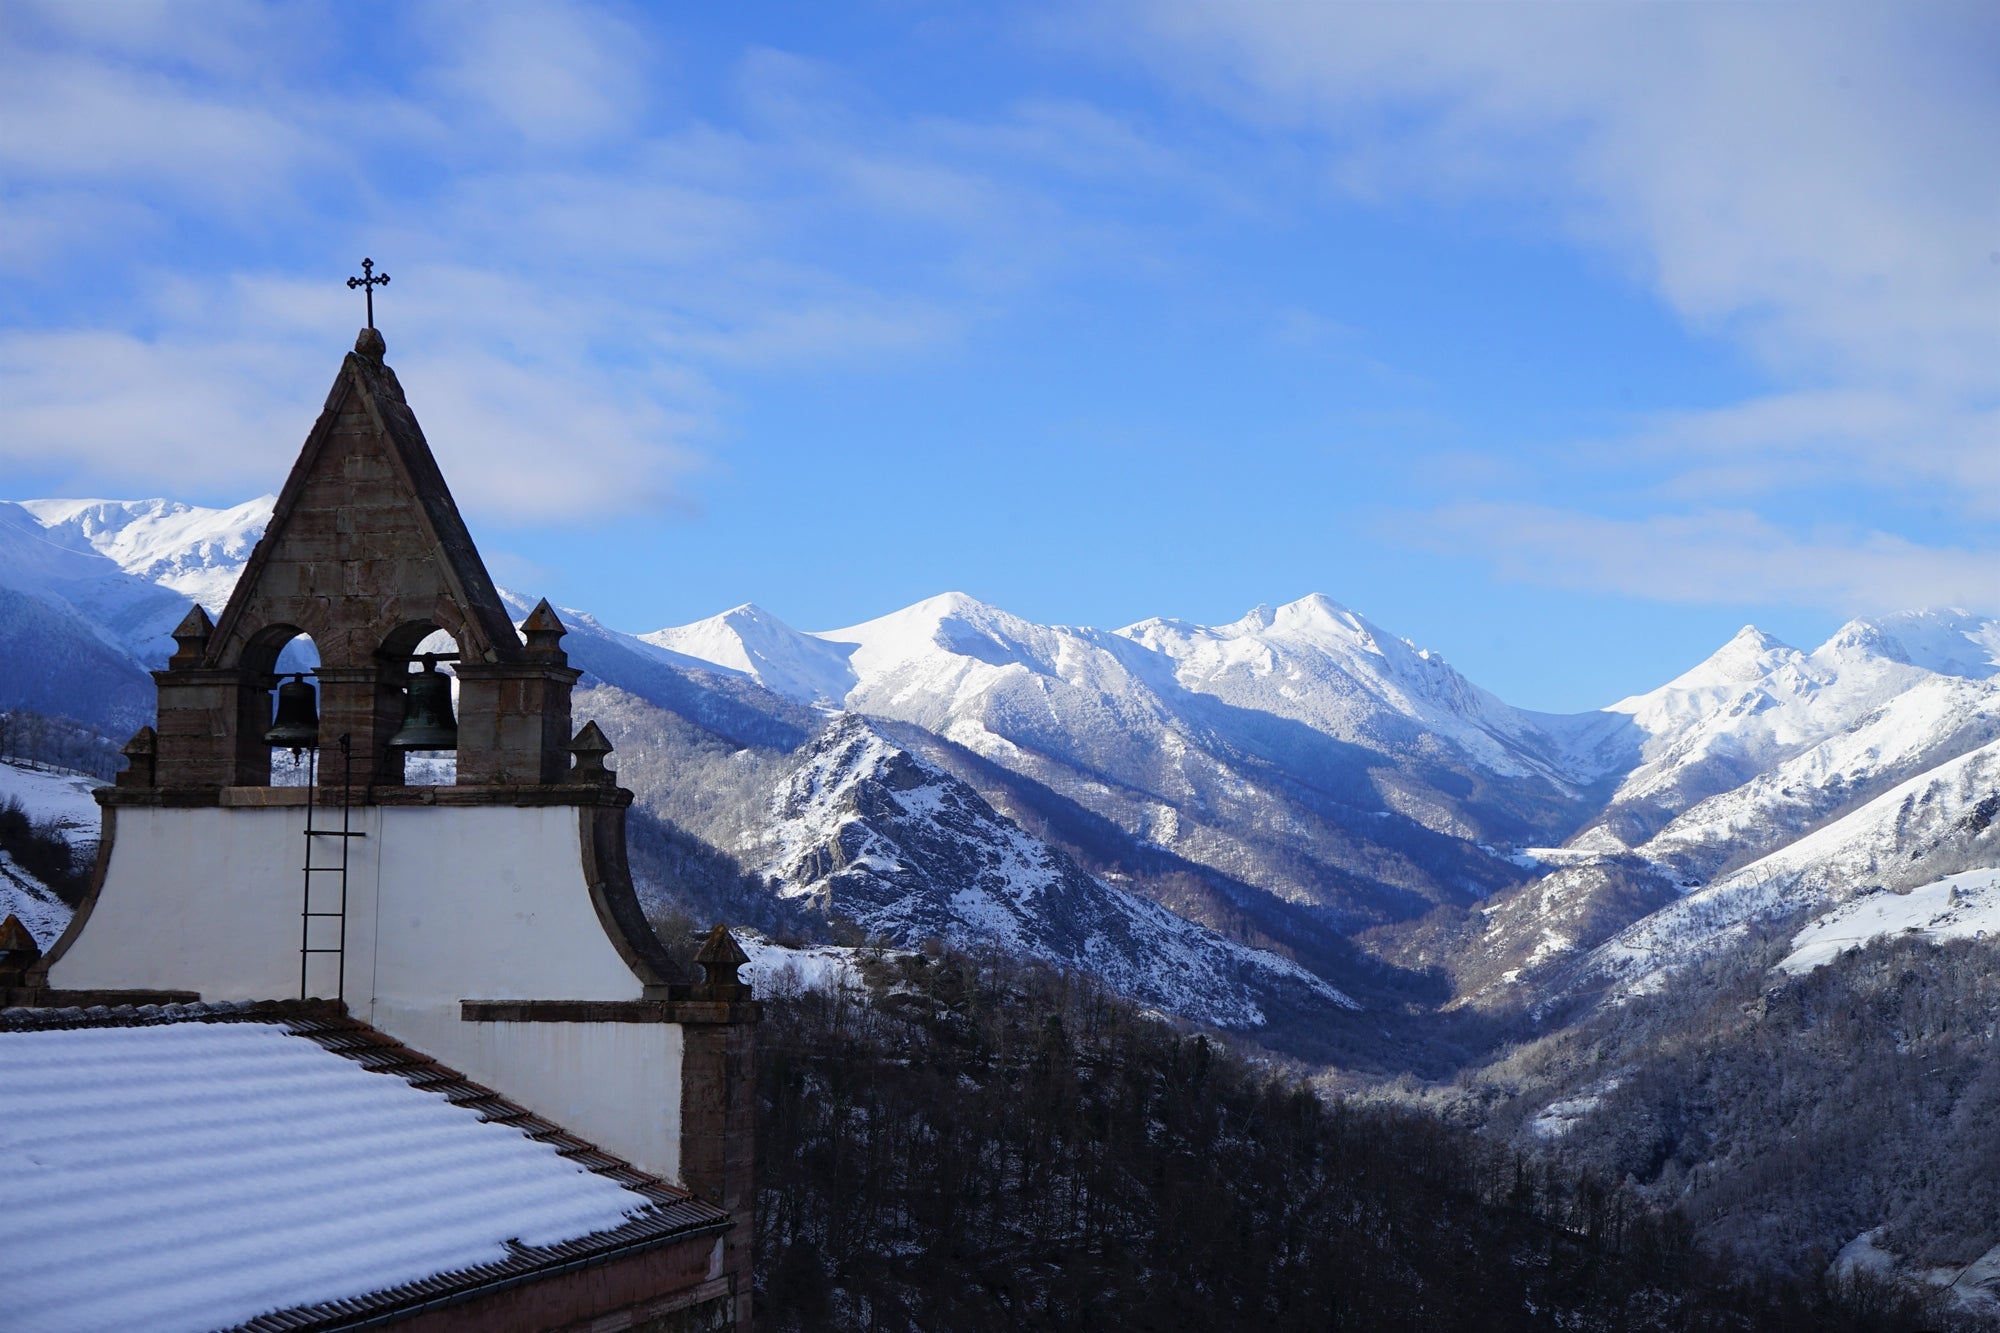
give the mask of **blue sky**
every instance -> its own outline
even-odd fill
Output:
[[[756,601],[799,628],[836,628],[954,587],[1038,621],[1115,626],[1156,614],[1214,623],[1319,590],[1432,649],[1516,704],[1579,709],[1658,684],[1750,622],[1809,645],[1850,615],[1935,604],[2000,612],[2000,20],[1992,5],[950,5],[66,4],[9,2],[0,15],[0,492],[235,501],[277,487],[361,318],[343,282],[366,253],[393,276],[377,310],[395,364],[498,579],[638,632]]]

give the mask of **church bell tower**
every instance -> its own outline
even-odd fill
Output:
[[[25,973],[33,1004],[101,1004],[326,997],[354,1016],[632,1163],[717,1203],[736,1219],[709,1280],[727,1287],[738,1327],[749,1327],[753,1000],[735,973],[745,956],[719,925],[698,957],[704,976],[684,976],[649,928],[626,866],[625,817],[633,796],[603,763],[610,746],[593,722],[573,732],[571,692],[579,677],[560,644],[567,631],[545,600],[516,626],[485,568],[371,322],[345,359],[230,600],[214,623],[197,605],[173,635],[178,649],[157,673],[158,721],[126,747],[131,767],[99,795],[104,824],[94,880],[67,933]],[[420,647],[442,630],[456,643],[456,779],[441,786],[409,781],[400,738],[420,689],[432,700],[420,737],[450,738],[450,715]],[[310,785],[272,786],[272,749],[316,740],[320,760]],[[281,681],[279,653],[300,634],[312,638],[318,668]]]

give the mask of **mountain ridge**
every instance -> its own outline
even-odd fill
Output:
[[[646,770],[667,717],[685,719],[689,739],[658,751],[687,761],[692,744],[719,755],[705,771],[741,809],[660,809],[731,856],[778,818],[756,804],[802,771],[801,757],[859,716],[895,757],[877,756],[882,772],[909,766],[1005,823],[1004,806],[1035,816],[1048,855],[1124,867],[1119,888],[1238,930],[1354,935],[1394,965],[1456,968],[1464,1003],[1511,1005],[1539,994],[1572,995],[1635,972],[1586,962],[1703,910],[1723,933],[1770,915],[1777,900],[1742,890],[1750,871],[1770,881],[1790,847],[1819,848],[1851,878],[1929,838],[1929,857],[1984,806],[1988,748],[2000,739],[2000,621],[1953,607],[1853,619],[1809,651],[1748,626],[1668,683],[1588,712],[1552,715],[1510,706],[1444,660],[1318,592],[1214,627],[1158,616],[1113,629],[1038,624],[954,591],[839,629],[803,633],[751,602],[697,622],[632,636],[566,608],[571,656],[587,677],[647,702],[619,757],[635,774]],[[40,500],[1,504],[0,644],[10,645],[0,701],[130,727],[172,626],[192,598],[220,603],[270,514],[267,496],[223,509],[170,501]],[[1795,911],[1837,905],[1856,884],[1827,884],[1778,896]],[[1927,815],[1898,824],[1879,802],[1934,788]],[[727,755],[756,755],[757,785],[730,778]],[[1668,961],[1699,955],[1708,936],[1679,932],[1694,944],[1653,952]],[[663,768],[647,799],[667,801],[674,777]]]

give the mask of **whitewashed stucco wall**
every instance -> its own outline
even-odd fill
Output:
[[[345,997],[354,1015],[644,1168],[674,1178],[678,1169],[681,1032],[675,1025],[636,1023],[490,1024],[462,1022],[459,1004],[465,999],[618,1000],[639,998],[643,987],[606,936],[583,877],[578,810],[570,807],[370,807],[356,808],[348,884]],[[296,807],[127,808],[118,809],[106,881],[81,932],[49,970],[56,989],[191,989],[208,1001],[298,996],[305,811]],[[310,994],[331,997],[335,991],[334,960],[316,954],[308,973]],[[314,905],[329,908],[338,900],[338,876],[319,874]],[[319,839],[315,864],[337,864],[339,839]],[[316,825],[338,827],[338,813],[320,810]]]

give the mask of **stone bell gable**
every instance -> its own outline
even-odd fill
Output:
[[[459,644],[460,786],[558,783],[569,769],[570,691],[577,676],[560,647],[561,625],[544,605],[524,644],[501,602],[374,329],[365,329],[344,362],[229,602],[213,627],[197,607],[174,635],[179,649],[161,673],[156,783],[171,788],[260,785],[268,782],[271,674],[283,645],[303,632],[319,652],[321,736],[349,736],[356,784],[400,786],[403,757],[387,743],[403,719],[403,688],[411,654],[426,636],[443,629]],[[343,781],[342,765],[321,763],[322,786]]]
[[[744,954],[720,925],[697,956],[702,978],[687,976],[651,931],[628,869],[624,820],[634,794],[618,784],[610,741],[593,722],[572,733],[570,668],[561,620],[545,600],[515,630],[371,327],[346,357],[242,577],[217,621],[195,606],[174,634],[177,649],[156,678],[159,720],[126,745],[129,768],[97,795],[104,817],[94,878],[66,933],[41,957],[0,944],[0,1004],[52,1007],[195,1005],[325,1004],[645,1173],[710,1203],[728,1222],[688,1288],[659,1298],[697,1300],[712,1321],[644,1326],[749,1329],[756,1001],[736,975]],[[418,645],[440,629],[457,640],[456,781],[443,785],[408,784],[393,736],[444,683],[410,668]],[[318,649],[316,730],[307,704],[272,727],[279,650],[303,633]],[[318,742],[316,784],[271,786],[271,748]],[[451,739],[448,716],[426,738]]]

